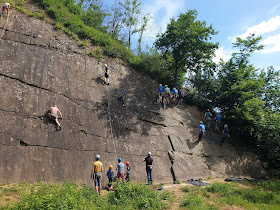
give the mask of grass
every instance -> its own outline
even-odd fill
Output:
[[[128,183],[114,183],[114,187],[115,191],[104,194],[100,198],[93,188],[85,185],[81,186],[74,183],[49,183],[40,182],[33,184],[24,183],[18,184],[0,184],[0,209],[159,209],[168,208],[176,205],[180,208],[191,209],[227,209],[231,208],[254,209],[280,209],[280,181],[276,180],[256,183],[214,183],[210,186],[206,187],[186,186],[181,187],[175,194],[171,188],[161,191],[156,191],[153,187],[142,184]]]

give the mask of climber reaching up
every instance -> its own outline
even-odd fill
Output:
[[[10,4],[8,3],[4,3],[3,6],[2,11],[3,15],[6,9],[7,15],[8,15],[10,7]]]
[[[124,91],[121,91],[121,95],[119,97],[118,95],[118,100],[121,102],[123,107],[125,107],[125,96]]]
[[[60,115],[62,120],[62,115],[60,111],[55,104],[54,106],[49,109],[50,110],[49,117],[54,120],[55,120],[56,123],[60,129],[61,131],[61,126],[59,122],[58,121],[58,112]]]

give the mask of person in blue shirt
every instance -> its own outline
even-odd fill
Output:
[[[178,96],[178,90],[174,87],[172,91],[173,98],[173,102],[176,103]]]
[[[215,128],[215,132],[219,132],[219,130],[221,122],[221,116],[220,118],[219,114],[216,114],[215,118],[214,118],[216,121]]]
[[[170,102],[170,89],[167,84],[166,86],[165,84],[165,95],[166,103],[169,104]]]
[[[165,89],[162,85],[161,83],[158,88],[158,92],[159,102],[163,104],[164,97],[164,93]]]
[[[198,143],[201,141],[202,137],[205,132],[205,127],[202,120],[201,122],[200,120],[199,129],[199,137],[197,141],[195,142]]]
[[[110,190],[111,186],[113,179],[114,175],[113,166],[111,165],[110,164],[109,169],[107,172],[108,182],[108,187]]]
[[[229,138],[230,137],[228,125],[226,124],[225,123],[224,128],[222,133],[222,137],[220,142],[219,145],[222,145],[226,139],[227,138]]]

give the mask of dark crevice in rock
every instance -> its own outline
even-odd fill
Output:
[[[166,127],[169,127],[167,125],[153,121],[143,118],[138,118],[142,121],[147,122],[152,124],[155,125]]]
[[[168,135],[168,138],[173,151],[175,151],[175,149],[172,141],[170,135]]]
[[[168,155],[171,163],[171,166],[170,170],[173,180],[174,184],[176,180],[175,172],[173,167],[174,161],[173,151],[168,151]]]

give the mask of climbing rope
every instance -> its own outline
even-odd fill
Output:
[[[141,156],[144,157],[142,150],[138,141],[137,142],[135,137],[134,139],[133,130],[131,128],[131,124],[129,123],[129,119],[132,119],[130,118],[129,117],[127,109],[127,106],[125,102],[125,99],[124,102],[126,111],[127,119],[129,129],[131,132],[132,140],[133,138],[137,146],[139,151],[140,151]]]
[[[108,110],[109,123],[110,125],[111,136],[114,148],[115,159],[117,159],[117,155],[115,143],[113,134],[112,121],[110,109],[110,100],[108,94],[109,90],[108,92],[107,84],[105,87],[107,96]]]

